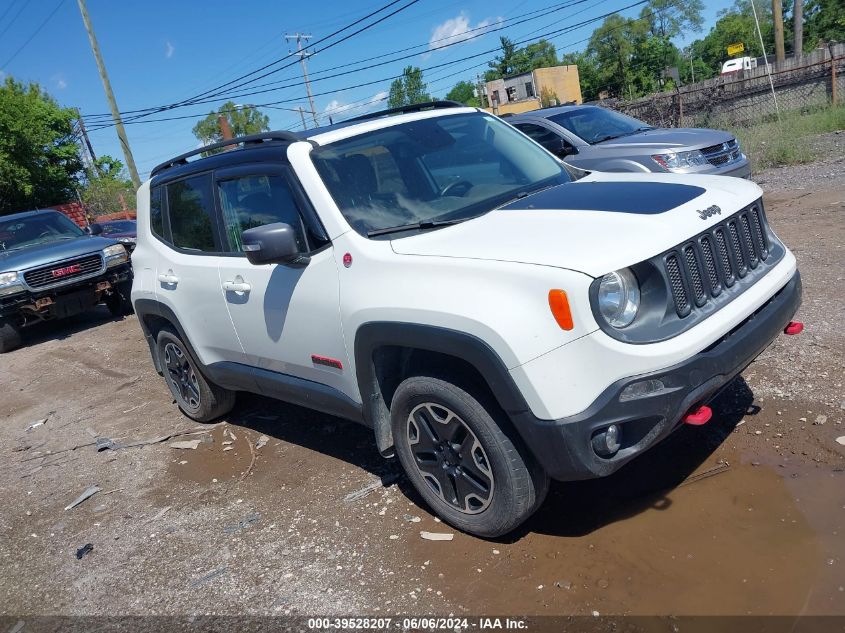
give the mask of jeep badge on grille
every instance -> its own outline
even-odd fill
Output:
[[[704,220],[715,215],[721,215],[721,208],[716,205],[712,205],[706,209],[696,211],[701,219]]]

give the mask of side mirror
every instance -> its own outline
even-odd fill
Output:
[[[287,223],[272,223],[244,231],[242,235],[243,250],[246,254],[249,262],[254,265],[277,264],[304,266],[311,260],[308,256],[301,253],[298,246],[294,229]]]
[[[91,223],[88,228],[88,234],[95,236],[103,234],[103,226],[98,223]]]

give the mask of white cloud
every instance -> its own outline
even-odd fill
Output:
[[[377,93],[365,100],[348,104],[336,99],[331,100],[321,113],[324,118],[330,116],[334,119],[341,120],[357,114],[363,114],[377,109],[383,106],[388,95],[388,91],[382,91]]]
[[[472,25],[469,17],[465,12],[461,12],[457,17],[449,19],[433,28],[429,43],[429,50],[466,41],[482,36],[486,32],[485,27],[490,26],[500,21],[501,17],[495,20],[488,18]]]
[[[175,48],[169,40],[165,44],[165,57],[168,58],[168,59],[172,57],[175,51]]]
[[[62,74],[56,74],[51,77],[57,90],[64,90],[68,86],[67,82]]]

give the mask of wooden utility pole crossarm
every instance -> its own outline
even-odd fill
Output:
[[[77,0],[102,82],[112,115],[116,130],[123,152],[131,179],[136,189],[140,187],[141,183],[120,115],[106,70],[84,0]]]

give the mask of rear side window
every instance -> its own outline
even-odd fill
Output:
[[[242,252],[242,233],[248,229],[272,223],[285,223],[293,227],[300,250],[304,252],[308,250],[303,223],[292,193],[283,176],[272,174],[261,174],[240,177],[219,181],[218,186],[225,227],[231,248],[234,252]]]
[[[164,237],[163,219],[162,210],[162,195],[160,186],[152,189],[150,195],[150,226],[153,233],[160,238]]]
[[[214,252],[219,250],[215,245],[213,225],[214,205],[210,175],[202,175],[167,184],[168,213],[173,246],[180,248],[205,252]]]
[[[556,140],[559,144],[560,137],[548,129],[538,125],[532,124],[516,124],[515,127],[516,127],[535,141],[545,147],[552,147]]]

